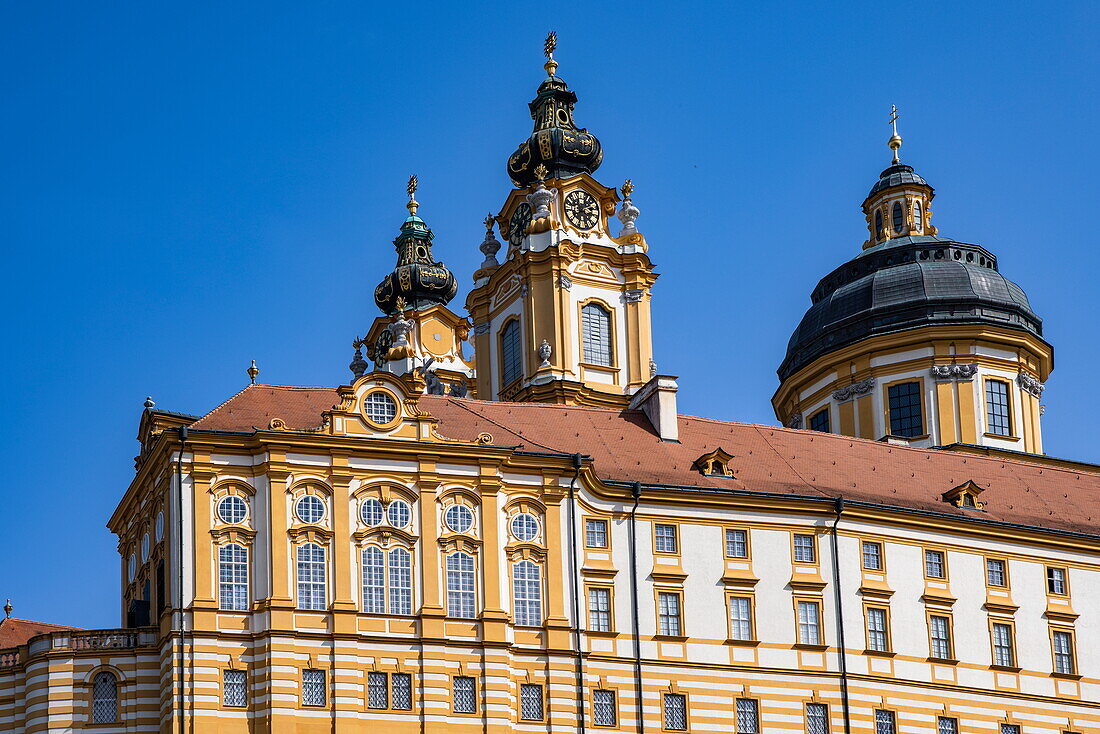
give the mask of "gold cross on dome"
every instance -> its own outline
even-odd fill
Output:
[[[897,132],[896,121],[899,117],[899,113],[898,109],[896,105],[892,105],[891,113],[889,122],[892,126],[893,135],[897,136]]]

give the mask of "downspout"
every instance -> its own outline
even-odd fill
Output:
[[[179,730],[182,734],[185,730],[185,704],[184,677],[185,670],[184,659],[185,649],[183,612],[184,600],[183,584],[184,578],[183,567],[184,563],[183,542],[184,527],[183,520],[183,505],[182,464],[185,447],[188,436],[188,430],[186,426],[179,426],[178,433],[180,445],[177,461],[177,551],[177,609],[174,617],[178,625],[179,648],[178,667],[179,703]]]
[[[843,716],[845,734],[851,734],[851,727],[849,693],[848,678],[846,660],[846,644],[845,637],[842,594],[840,580],[840,569],[838,549],[838,536],[837,529],[844,507],[844,499],[838,497],[835,501],[835,517],[831,531],[834,601],[837,623],[839,653],[838,656],[840,672]]]
[[[641,494],[641,482],[635,482],[632,487],[633,504],[630,513],[629,535],[631,578],[632,618],[632,630],[634,641],[634,666],[637,730],[638,734],[644,734],[644,719],[641,648],[640,643],[640,631],[637,566],[636,525],[636,514]]]
[[[578,715],[578,725],[580,734],[585,734],[585,706],[583,656],[581,644],[581,628],[578,583],[578,564],[575,487],[583,464],[582,455],[578,453],[572,455],[574,474],[569,486],[569,505],[571,586],[573,627],[575,659],[575,673],[576,703]]]

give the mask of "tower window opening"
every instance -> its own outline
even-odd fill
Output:
[[[902,207],[900,202],[894,202],[892,209],[893,228],[895,233],[901,233],[904,225],[904,216]]]
[[[589,363],[605,366],[610,366],[612,362],[611,333],[611,314],[599,304],[591,303],[582,307],[582,317],[584,360]]]
[[[877,240],[881,240],[884,235],[884,229],[882,211],[878,209],[875,213],[875,236]]]
[[[504,328],[501,335],[502,375],[502,386],[507,386],[522,376],[522,367],[520,345],[520,325],[517,319],[508,323]]]
[[[921,203],[918,201],[914,203],[913,210],[913,216],[914,230],[921,231],[923,227],[923,212]]]
[[[920,386],[920,382],[908,382],[890,386],[888,390],[890,434],[895,436],[906,437],[914,437],[922,435],[923,431]]]
[[[810,429],[815,431],[827,433],[831,432],[829,408],[826,407],[811,416],[810,421]]]
[[[1008,383],[998,380],[987,380],[986,385],[986,399],[988,431],[999,436],[1011,436]]]

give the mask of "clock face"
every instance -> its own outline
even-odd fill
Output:
[[[564,202],[564,210],[570,222],[579,228],[585,230],[594,228],[599,220],[599,208],[596,199],[586,191],[580,190],[574,190],[567,195]]]
[[[531,220],[531,211],[530,206],[526,203],[521,203],[517,208],[511,217],[509,222],[508,235],[509,242],[514,246],[518,247],[521,243],[526,233],[527,228]]]

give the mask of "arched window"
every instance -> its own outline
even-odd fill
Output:
[[[326,574],[325,551],[321,546],[314,543],[306,543],[297,548],[297,582],[298,604],[299,608],[310,610],[322,610],[326,608]]]
[[[362,567],[363,601],[362,612],[367,613],[381,614],[385,613],[385,560],[383,552],[380,548],[373,546],[368,546],[362,550]]]
[[[92,723],[97,724],[118,722],[118,701],[117,678],[113,673],[105,671],[96,674],[93,680],[92,693]]]
[[[599,304],[589,303],[582,308],[582,339],[584,355],[584,361],[593,364],[608,366],[612,365],[611,330],[611,314]]]
[[[231,543],[219,548],[219,606],[221,610],[242,611],[247,611],[249,607],[248,580],[248,550],[239,544]]]
[[[903,210],[900,202],[894,202],[892,210],[893,228],[895,233],[901,233],[903,229],[904,219]]]
[[[882,240],[884,233],[882,210],[876,210],[875,215],[875,235],[877,240]]]
[[[388,552],[389,568],[389,598],[390,614],[408,615],[412,614],[412,589],[411,554],[403,548],[396,548]]]
[[[913,217],[914,227],[919,233],[923,227],[923,215],[922,206],[920,201],[915,201],[913,208]]]
[[[448,616],[459,618],[476,618],[476,599],[474,569],[474,561],[472,556],[463,552],[458,552],[448,556],[446,560]]]
[[[518,320],[512,320],[504,328],[501,335],[502,375],[502,386],[507,386],[522,376],[521,339],[521,328]]]
[[[521,561],[513,565],[513,585],[514,621],[516,625],[529,626],[538,626],[542,624],[541,585],[541,570],[538,565],[530,561]]]

